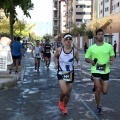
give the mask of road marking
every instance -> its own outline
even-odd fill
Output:
[[[96,120],[100,120],[97,116],[91,109],[84,101],[79,95],[78,100],[80,100],[83,104],[92,114],[96,119]],[[73,93],[73,94],[77,94],[74,89],[73,91],[72,89]]]
[[[76,84],[78,82],[86,82],[93,81],[89,78],[85,78],[80,80],[75,80]],[[109,81],[120,81],[120,79],[109,79]],[[75,79],[78,79],[78,77],[75,77]]]

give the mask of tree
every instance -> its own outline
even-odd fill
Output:
[[[97,19],[96,16],[96,14],[93,14],[92,22],[90,24],[89,22],[88,29],[92,30],[95,35],[97,29],[100,28],[102,28],[104,30],[112,23],[112,19],[110,19],[110,16],[107,16],[101,19]]]
[[[81,23],[81,26],[79,27],[77,27],[74,23],[73,28],[70,32],[73,36],[73,37],[77,37],[79,35],[83,36],[84,34],[85,36],[86,30],[86,23]]]
[[[89,30],[86,31],[86,37],[87,35],[88,39],[92,39],[93,37],[93,31]]]
[[[10,37],[13,41],[13,25],[17,19],[17,15],[16,8],[18,5],[22,10],[25,16],[26,14],[26,17],[30,17],[29,10],[32,10],[34,5],[33,4],[31,1],[32,0],[0,0],[0,8],[4,9],[4,10],[6,17],[9,17],[10,19]]]
[[[36,25],[34,24],[29,24],[24,20],[17,20],[14,24],[14,36],[29,36],[29,34],[31,31],[31,29]],[[0,25],[0,33],[9,35],[10,34],[9,25],[9,19],[5,17],[1,20]]]
[[[45,34],[43,37],[43,39],[50,39],[54,37],[48,34]]]

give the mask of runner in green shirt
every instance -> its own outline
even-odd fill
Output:
[[[104,33],[102,29],[98,29],[96,32],[96,36],[97,40],[95,44],[89,47],[85,55],[85,61],[89,63],[91,63],[92,67],[91,65],[91,72],[92,76],[91,77],[94,83],[95,99],[96,99],[97,109],[97,114],[102,114],[100,103],[100,93],[102,92],[103,94],[107,94],[109,85],[109,81],[110,65],[114,64],[113,63],[114,55],[114,51],[112,45],[104,42],[103,40],[104,38]]]

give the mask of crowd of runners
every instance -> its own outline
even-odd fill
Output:
[[[71,34],[70,33],[66,33],[62,38],[58,37],[56,42],[53,44],[51,44],[49,39],[45,39],[44,42],[42,41],[37,40],[37,41],[33,43],[29,43],[29,48],[31,45],[31,54],[34,59],[35,67],[34,69],[38,72],[40,72],[40,61],[45,62],[45,65],[48,70],[50,65],[51,59],[51,52],[55,53],[54,54],[54,57],[55,69],[57,69],[57,74],[58,82],[60,87],[59,104],[58,106],[61,111],[64,115],[68,114],[67,109],[67,104],[69,101],[72,88],[74,81],[74,60],[76,60],[79,69],[83,68],[82,67],[82,64],[79,57],[78,51],[74,45],[73,42],[73,38]],[[104,39],[104,33],[102,29],[98,29],[96,32],[96,39],[97,39],[96,43],[89,47],[86,52],[85,55],[85,61],[91,64],[91,80],[93,81],[94,85],[93,91],[95,94],[96,105],[97,110],[97,114],[102,114],[102,110],[100,101],[100,97],[101,93],[106,94],[108,93],[109,83],[110,64],[111,65],[112,65],[114,60],[114,52],[113,47],[111,44],[104,42],[103,37]],[[12,47],[13,47],[12,51],[13,63],[14,64],[16,65],[16,69],[15,73],[18,73],[18,66],[20,62],[19,62],[21,58],[21,52],[23,55],[22,54],[23,58],[25,55],[26,49],[23,50],[22,48],[26,48],[26,44],[20,44],[20,38],[18,37],[16,42],[13,42]],[[13,64],[10,68],[10,72],[11,74]],[[2,46],[4,44],[0,43],[1,47]]]

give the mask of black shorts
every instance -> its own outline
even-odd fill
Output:
[[[51,54],[45,54],[45,57],[50,58],[51,58]]]
[[[73,70],[72,76],[72,80],[70,81],[65,81],[68,83],[73,83],[74,81],[74,72]],[[59,80],[63,80],[63,76],[59,74],[57,74],[58,81]]]
[[[34,57],[36,58],[34,59],[40,60],[41,58]]]
[[[109,73],[105,74],[93,73],[92,72],[91,78],[92,82],[94,79],[102,79],[104,81],[108,81],[109,79]]]
[[[12,54],[12,58],[15,59],[20,59],[21,56],[20,55],[18,56],[13,56]]]

